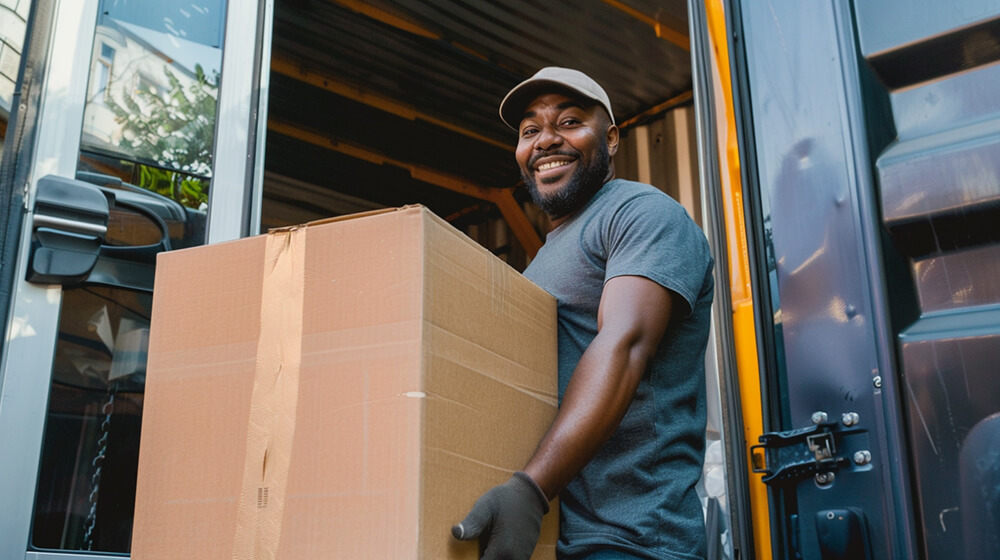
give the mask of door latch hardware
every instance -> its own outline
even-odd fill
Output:
[[[790,431],[765,433],[759,437],[760,444],[750,447],[754,473],[763,474],[762,482],[769,485],[792,483],[809,478],[821,473],[829,473],[850,463],[851,459],[837,455],[837,440],[839,436],[864,431],[856,427],[842,427],[840,422],[827,420],[808,427]]]
[[[806,437],[807,448],[812,452],[816,461],[820,462],[832,459],[836,450],[835,442],[831,432],[823,432],[822,433],[814,434]]]

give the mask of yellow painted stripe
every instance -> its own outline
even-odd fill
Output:
[[[652,27],[656,36],[684,49],[690,51],[690,42],[688,34],[684,31],[669,25],[645,14],[618,0],[603,0],[604,3],[622,12],[639,21]]]
[[[723,2],[719,0],[705,0],[711,46],[714,53],[716,90],[721,90],[725,120],[717,122],[720,145],[720,169],[723,186],[723,196],[727,238],[736,361],[745,440],[747,444],[746,457],[748,467],[751,526],[744,529],[752,531],[755,559],[764,560],[772,558],[772,544],[770,536],[770,514],[766,487],[761,481],[760,475],[752,473],[752,460],[748,446],[756,444],[763,431],[762,396],[760,381],[752,294],[742,192],[741,173],[731,82],[731,73]]]
[[[368,91],[342,83],[332,76],[306,67],[301,63],[276,54],[271,60],[271,70],[277,73],[338,95],[356,102],[364,104],[384,112],[409,120],[420,120],[504,150],[514,153],[514,139],[509,142],[502,142],[475,132],[442,119],[420,112],[408,104]]]
[[[667,111],[682,104],[689,102],[693,99],[693,91],[688,91],[680,94],[638,114],[625,120],[618,125],[620,129],[624,130],[640,122]]]
[[[441,35],[412,21],[373,6],[363,1],[357,0],[330,0],[331,2],[401,30],[423,37],[434,40],[441,40]]]
[[[305,129],[300,126],[269,118],[268,125],[269,131],[303,141],[313,145],[347,155],[377,165],[390,165],[407,170],[412,178],[433,185],[497,205],[518,241],[529,255],[533,258],[542,244],[540,237],[531,225],[523,210],[513,197],[513,188],[493,188],[480,186],[446,173],[415,164],[388,157],[366,148],[341,142],[334,138],[325,134]]]

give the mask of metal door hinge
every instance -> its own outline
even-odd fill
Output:
[[[753,472],[763,474],[762,482],[769,485],[795,483],[805,478],[814,477],[818,484],[825,485],[833,482],[833,471],[851,462],[850,458],[838,455],[838,440],[845,435],[865,431],[857,426],[856,415],[842,424],[835,421],[828,421],[825,413],[813,414],[814,425],[804,428],[781,432],[768,432],[759,437],[760,443],[750,448]]]

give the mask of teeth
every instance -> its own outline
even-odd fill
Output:
[[[554,162],[550,162],[542,164],[537,167],[538,171],[543,171],[563,166],[568,164],[570,162],[564,161],[558,161]]]

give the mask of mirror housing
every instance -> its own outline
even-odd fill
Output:
[[[31,253],[27,273],[27,281],[36,283],[65,285],[78,283],[86,279],[96,264],[107,229],[109,217],[109,199],[99,188],[82,181],[48,174],[38,180],[33,212]]]

